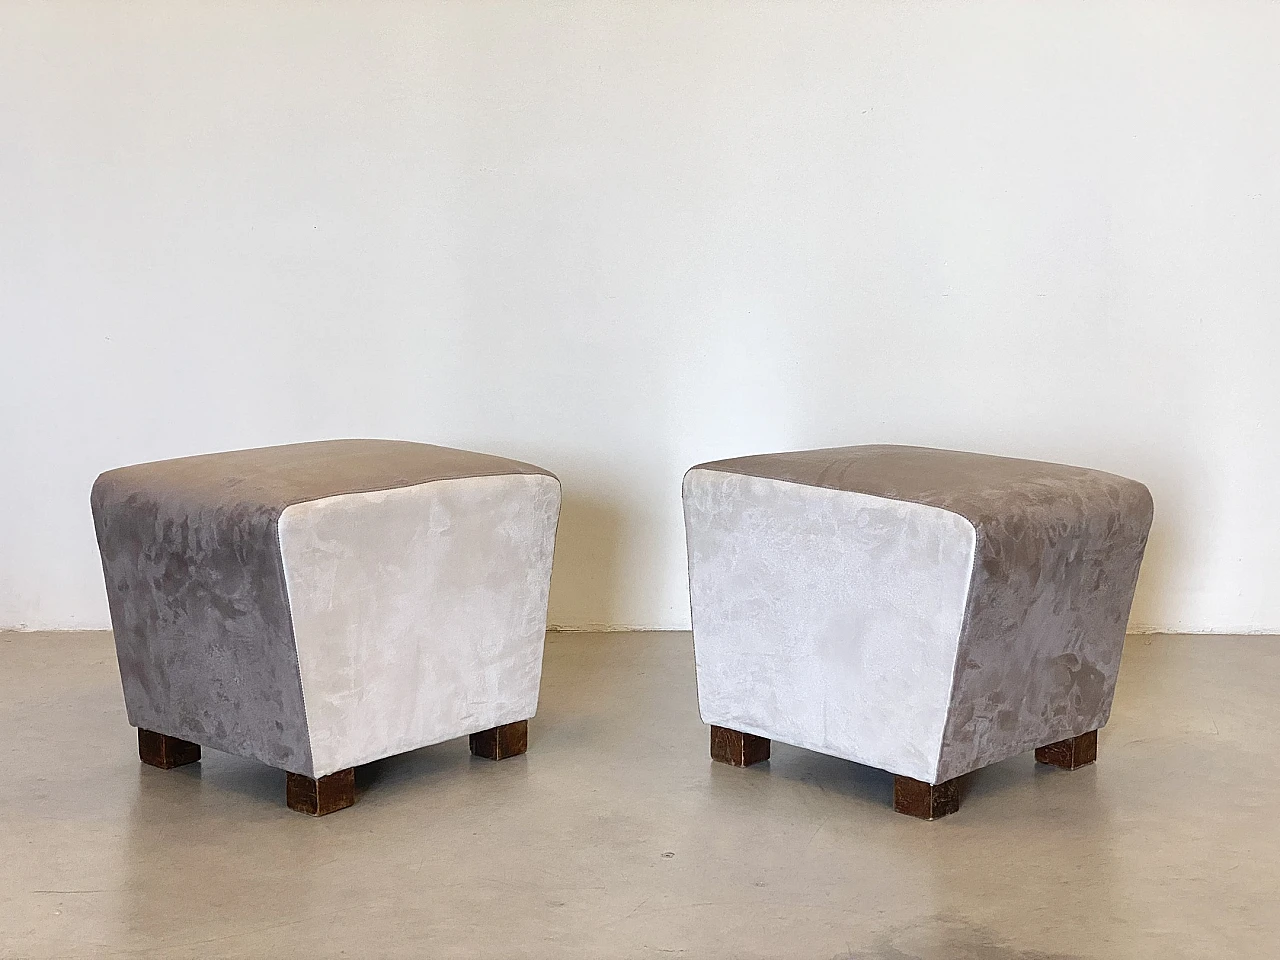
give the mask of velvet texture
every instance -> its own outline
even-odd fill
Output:
[[[754,456],[700,465],[695,471],[722,472],[935,507],[964,518],[975,530],[974,560],[955,660],[944,735],[931,778],[890,767],[893,771],[937,783],[1027,750],[1102,727],[1109,717],[1127,620],[1152,517],[1152,501],[1145,485],[1113,475],[1077,467],[914,447],[864,446]],[[886,643],[899,636],[892,631],[846,638],[848,643]],[[691,545],[701,517],[687,511]],[[697,645],[699,615],[695,601],[694,628]],[[793,562],[804,565],[806,557],[798,550]],[[836,524],[828,535],[842,536]]]
[[[690,583],[700,712],[705,723],[781,741],[924,780],[936,773],[974,556],[975,532],[966,519],[935,507],[720,471],[694,469],[686,475],[684,500],[689,526]]]
[[[442,480],[392,490],[343,495],[291,506],[281,514],[279,533],[310,733],[313,767],[317,776],[456,737],[531,718],[537,710],[551,566],[560,499],[559,482],[543,475],[507,475]]]
[[[288,506],[349,494],[402,488],[442,480],[512,475],[553,476],[539,467],[487,455],[402,441],[341,440],[238,451],[138,465],[105,472],[94,484],[91,501],[104,572],[128,716],[133,725],[261,761],[294,773],[315,776],[301,677],[278,534],[279,517]]]

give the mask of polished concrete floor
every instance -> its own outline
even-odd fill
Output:
[[[710,764],[696,705],[691,645],[688,634],[551,635],[541,700],[528,755],[499,763],[471,759],[462,739],[361,768],[357,806],[317,821],[285,809],[283,773],[207,750],[201,764],[165,772],[138,764],[134,732],[126,725],[109,634],[0,634],[0,958],[120,957],[837,958],[844,960],[1058,960],[1088,958],[1275,957],[1280,944],[1280,638],[1129,638],[1113,720],[1100,736],[1099,764],[1073,773],[1038,767],[1026,755],[967,777],[961,812],[935,824],[911,820],[890,810],[891,777],[881,772],[775,744],[772,762],[745,770]]]

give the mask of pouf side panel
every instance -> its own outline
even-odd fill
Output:
[[[279,519],[280,540],[317,776],[533,716],[537,708],[553,550],[560,503],[560,485],[554,477],[536,474],[442,480],[400,489],[338,496],[289,506]]]
[[[94,485],[91,498],[127,712],[130,724],[299,773],[309,773],[311,764],[301,686],[274,527],[275,511],[244,505],[191,504],[176,491],[154,493],[137,490],[127,469],[104,474]]]
[[[1051,499],[978,520],[978,554],[961,643],[940,771],[944,780],[1026,751],[1103,727],[1109,718],[1131,604],[1152,518],[1152,499],[1143,484],[1095,472],[1076,491],[1057,490]]]
[[[963,517],[930,506],[721,471],[693,469],[685,476],[684,496],[699,703],[702,720],[931,782],[936,774],[974,556],[975,531]]]

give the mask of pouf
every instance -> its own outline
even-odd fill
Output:
[[[1096,733],[1110,714],[1128,615],[1152,517],[1152,498],[1142,484],[1103,472],[1061,465],[915,447],[874,445],[752,456],[703,464],[688,471],[683,486],[698,694],[715,760],[744,766],[768,758],[771,738],[895,773],[895,808],[929,820],[958,809],[957,777],[1033,748],[1039,761],[1073,769],[1095,759]]]
[[[331,440],[189,457],[110,470],[96,479],[91,498],[129,722],[138,729],[141,760],[165,768],[198,760],[203,745],[287,770],[287,805],[317,816],[353,804],[355,766],[469,733],[472,753],[494,759],[525,752],[527,720],[536,712],[560,488],[553,474],[532,465],[488,455],[416,443],[380,440]]]

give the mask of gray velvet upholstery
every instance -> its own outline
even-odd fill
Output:
[[[205,455],[126,467],[105,472],[94,483],[91,499],[129,720],[134,725],[265,762],[307,776],[313,772],[302,686],[277,529],[281,513],[291,505],[347,494],[396,489],[440,480],[511,475],[552,475],[532,465],[487,455],[416,443],[378,440],[336,440]]]
[[[718,471],[931,506],[962,516],[976,531],[973,567],[960,635],[941,751],[933,781],[940,782],[1017,753],[1101,727],[1109,716],[1130,607],[1152,517],[1152,499],[1143,484],[1102,472],[1076,467],[914,447],[863,446],[752,456],[703,464],[693,471]],[[698,616],[695,608],[695,645],[698,639]]]

